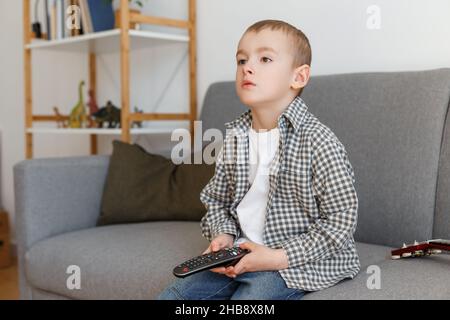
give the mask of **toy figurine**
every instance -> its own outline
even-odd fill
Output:
[[[87,105],[89,108],[89,115],[88,119],[89,123],[88,126],[89,128],[93,128],[97,127],[97,122],[95,122],[93,115],[97,112],[99,111],[98,105],[95,98],[94,93],[94,92],[91,88],[89,91],[89,101],[87,104]]]
[[[79,84],[79,99],[77,103],[73,108],[70,114],[69,121],[69,127],[72,128],[81,128],[86,126],[87,116],[84,101],[82,89],[85,83],[82,80]]]
[[[120,129],[121,115],[121,110],[115,106],[113,105],[111,101],[108,101],[106,106],[103,107],[98,110],[93,116],[98,124],[100,128],[103,128],[104,123],[107,122],[108,124],[108,128],[115,128],[119,127]]]
[[[64,117],[59,111],[58,107],[54,106],[56,107],[53,107],[54,112],[56,117],[57,127],[58,128],[67,128],[67,123],[64,118]]]
[[[132,128],[136,126],[138,128],[142,128],[142,121],[133,121],[131,126]],[[143,110],[138,109],[135,105],[134,110],[134,112],[137,113],[143,113]]]
[[[89,91],[89,102],[87,104],[89,108],[90,112],[91,115],[95,113],[99,110],[94,94],[93,90],[91,88]]]

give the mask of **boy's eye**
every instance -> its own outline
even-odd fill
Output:
[[[272,61],[271,59],[267,57],[263,57],[262,60],[263,62],[267,62]]]
[[[238,60],[238,65],[244,64],[242,63],[246,60],[245,59],[242,59]]]

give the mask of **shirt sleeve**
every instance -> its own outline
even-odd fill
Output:
[[[229,187],[229,185],[226,174],[224,158],[224,150],[222,146],[219,152],[216,161],[215,171],[214,175],[208,183],[200,193],[200,200],[205,206],[207,213],[202,218],[200,223],[203,236],[210,241],[219,234],[224,233],[234,235],[237,239],[239,235],[239,228],[234,218],[230,214],[230,207],[233,201]]]
[[[354,185],[355,180],[353,170],[344,147],[340,142],[333,140],[326,140],[314,151],[312,162],[312,185],[319,208],[320,216],[315,222],[311,224],[306,232],[288,240],[282,243],[288,257],[288,267],[293,267],[306,264],[310,262],[329,258],[336,252],[348,246],[349,241],[353,241],[353,233],[355,232],[357,220],[358,202],[357,194]]]

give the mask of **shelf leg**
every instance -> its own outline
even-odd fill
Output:
[[[90,149],[91,155],[96,155],[98,152],[98,146],[97,135],[95,134],[91,134],[90,137]]]
[[[90,89],[91,89],[93,93],[93,97],[96,101],[96,56],[94,53],[90,53],[89,56],[89,81]],[[91,155],[96,155],[98,152],[98,144],[97,135],[95,134],[91,134],[90,137],[90,151]]]
[[[194,144],[195,139],[194,134],[194,122],[197,118],[197,88],[196,83],[197,79],[196,70],[196,61],[197,63],[196,49],[196,0],[189,0],[189,60],[189,65],[190,103],[190,123],[191,143],[191,147],[194,151]],[[203,133],[197,133],[201,135]]]
[[[130,96],[130,68],[129,53],[130,49],[129,26],[129,22],[130,18],[129,13],[129,7],[128,0],[120,0],[120,17],[121,31],[120,46],[121,54],[120,58],[121,62],[121,128],[121,138],[123,142],[130,143],[130,124],[129,120]]]
[[[26,130],[32,127],[32,75],[31,62],[32,56],[31,49],[26,49],[25,46],[30,43],[31,38],[30,31],[31,22],[30,17],[30,0],[23,0],[23,29],[24,53],[24,75],[25,115],[25,153],[26,159],[31,159],[33,156],[33,137],[31,133],[27,133]]]

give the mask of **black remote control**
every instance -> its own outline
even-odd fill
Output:
[[[251,251],[246,249],[242,249],[238,247],[232,247],[230,248],[225,248],[218,251],[198,256],[184,262],[173,269],[173,274],[178,277],[184,277],[195,273],[204,270],[222,266],[229,266],[234,265],[245,255]]]

